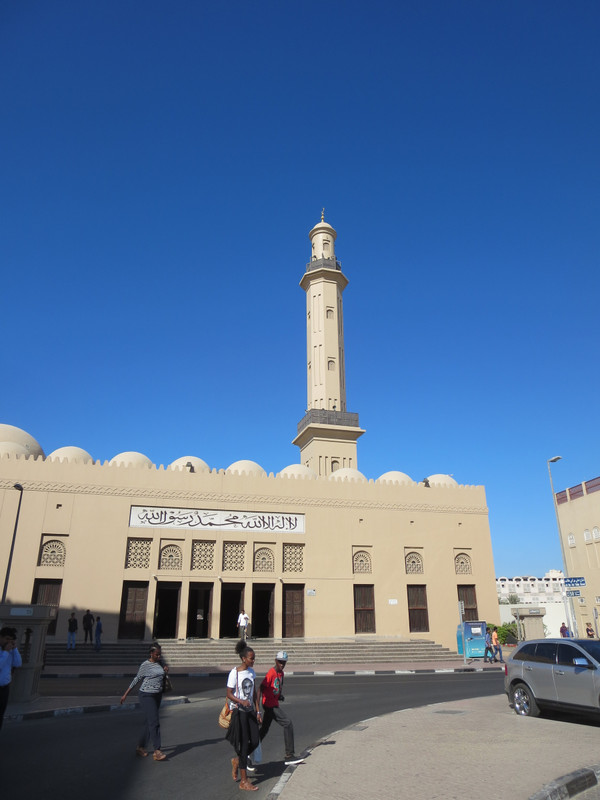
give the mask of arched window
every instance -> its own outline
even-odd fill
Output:
[[[420,574],[424,573],[424,566],[423,557],[418,552],[409,552],[405,558],[405,568],[407,574]]]
[[[456,574],[472,574],[472,565],[470,556],[465,553],[458,553],[455,558],[455,570]]]
[[[363,550],[356,552],[353,557],[353,573],[372,573],[372,566],[371,557],[369,553]]]
[[[160,554],[160,562],[159,569],[172,570],[182,570],[182,552],[180,547],[176,545],[168,545],[163,547]]]
[[[254,555],[254,572],[274,572],[274,552],[269,548],[264,547],[257,549]]]
[[[66,557],[66,549],[63,543],[58,540],[50,540],[45,543],[42,548],[39,565],[42,566],[64,566]]]

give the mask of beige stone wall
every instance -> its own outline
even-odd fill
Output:
[[[566,562],[566,569],[569,577],[584,577],[587,585],[579,589],[582,598],[573,598],[571,602],[576,618],[579,636],[584,636],[585,623],[590,622],[597,630],[594,609],[600,610],[600,491],[592,491],[597,479],[556,494],[559,500],[558,509],[562,539],[563,552]]]
[[[497,596],[484,487],[385,483],[227,473],[220,471],[190,473],[181,469],[66,462],[3,455],[0,459],[0,565],[6,566],[19,496],[12,484],[21,483],[24,491],[7,599],[14,603],[31,603],[35,579],[62,580],[57,640],[66,640],[66,621],[71,610],[76,610],[81,631],[81,617],[87,608],[103,617],[105,642],[117,639],[123,581],[147,581],[146,638],[152,635],[157,585],[167,580],[181,583],[175,635],[186,637],[189,584],[204,583],[213,585],[210,637],[219,637],[221,588],[234,582],[244,585],[244,606],[252,618],[252,584],[275,584],[273,635],[282,636],[282,598],[286,584],[303,585],[305,637],[354,636],[354,584],[374,584],[376,635],[434,640],[455,650],[459,584],[475,584],[480,619],[497,620]],[[131,506],[189,509],[207,509],[305,515],[305,533],[252,532],[212,529],[129,528]],[[424,584],[427,588],[429,632],[409,632],[407,584]],[[151,539],[149,567],[126,568],[127,543],[129,537]],[[215,561],[211,569],[192,569],[192,541],[214,540]],[[63,544],[66,554],[64,566],[38,566],[41,546],[50,539]],[[160,547],[174,543],[182,549],[181,570],[159,570]],[[239,569],[223,570],[222,554],[225,543],[243,543],[244,560]],[[304,544],[301,571],[284,571],[284,545]],[[253,552],[261,546],[274,551],[274,571],[254,572]],[[406,574],[405,559],[407,552],[419,552],[425,568],[422,574]],[[369,553],[372,573],[353,572],[353,555],[360,550]],[[456,574],[455,557],[464,552],[470,557],[472,574]]]

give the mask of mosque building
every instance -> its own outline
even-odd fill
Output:
[[[485,487],[460,485],[449,475],[434,474],[420,483],[398,470],[369,481],[357,468],[357,441],[363,434],[357,413],[347,411],[346,399],[342,294],[348,283],[335,254],[336,231],[322,218],[310,232],[312,253],[299,286],[306,292],[307,370],[307,406],[293,442],[300,448],[300,461],[273,476],[253,461],[237,461],[225,469],[212,469],[198,456],[183,456],[164,468],[138,452],[122,452],[103,464],[78,446],[62,447],[47,455],[32,435],[9,424],[0,424],[0,564],[7,575],[6,600],[14,604],[38,603],[56,606],[57,615],[49,630],[49,641],[65,641],[68,615],[74,610],[79,618],[89,608],[104,619],[104,641],[235,637],[238,613],[243,607],[251,617],[253,637],[349,637],[366,635],[431,640],[455,650],[459,602],[463,602],[465,619],[496,619],[498,608]]]

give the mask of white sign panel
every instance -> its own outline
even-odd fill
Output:
[[[131,506],[129,526],[139,528],[149,528],[229,530],[293,533],[303,534],[305,530],[304,525],[304,514],[282,514],[266,512],[247,512],[215,510],[189,509]]]

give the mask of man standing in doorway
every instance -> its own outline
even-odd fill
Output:
[[[238,627],[238,634],[240,638],[246,640],[247,629],[250,621],[249,617],[246,613],[244,609],[242,609],[238,617],[237,625]]]

